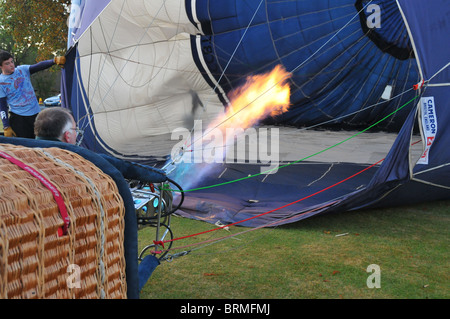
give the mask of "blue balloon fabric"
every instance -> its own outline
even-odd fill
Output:
[[[280,64],[293,74],[291,81],[291,106],[290,111],[266,122],[271,123],[307,127],[326,122],[341,127],[356,128],[369,125],[400,107],[414,96],[415,92],[403,93],[419,81],[417,67],[404,23],[395,1],[370,1],[370,8],[367,1],[318,0],[312,1],[244,1],[202,0],[196,2],[196,15],[205,34],[199,42],[193,42],[193,54],[201,52],[203,57],[198,56],[197,61],[203,60],[207,62],[198,65],[213,75],[225,92],[229,92],[241,85],[246,76],[267,71]],[[408,115],[408,111],[401,110],[377,128],[399,130]],[[380,12],[379,23],[369,29],[366,22],[376,18],[374,8]],[[387,87],[392,88],[388,98],[381,98]],[[398,95],[402,95],[393,101],[389,99]]]
[[[142,260],[139,265],[138,274],[139,272],[139,290],[140,292],[146,283],[147,283],[155,269],[156,269],[159,264],[160,266],[160,261],[155,256],[151,255],[146,255]]]

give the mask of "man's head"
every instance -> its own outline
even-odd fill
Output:
[[[1,72],[6,75],[10,75],[11,74],[15,71],[15,67],[14,60],[12,56],[9,52],[5,51],[0,51],[0,64]]]
[[[41,111],[36,118],[35,123],[34,131],[37,138],[44,139],[56,139],[66,143],[75,144],[77,136],[77,129],[75,121],[70,111],[67,109],[60,107],[51,107]]]

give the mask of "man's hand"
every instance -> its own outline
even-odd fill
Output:
[[[66,62],[66,58],[63,56],[58,56],[54,58],[55,65],[56,64],[60,66],[64,66],[65,62]]]
[[[13,131],[11,127],[6,127],[8,128],[4,128],[4,136],[7,137],[15,137],[16,135],[14,131]]]

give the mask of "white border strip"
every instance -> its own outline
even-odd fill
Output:
[[[200,40],[201,38],[198,34],[196,37],[196,43],[197,55],[199,60],[203,67],[203,68],[208,76],[208,77],[214,85],[220,92],[220,93],[223,97],[228,104],[229,102],[228,98],[225,92],[216,80],[210,71],[203,57],[203,53],[201,51],[201,45]],[[215,91],[214,94],[216,94]]]
[[[409,38],[411,42],[413,49],[414,52],[416,57],[416,61],[418,66],[420,77],[421,78],[420,82],[422,82],[424,78],[423,77],[423,73],[417,49],[409,26],[408,22],[399,2],[396,0],[396,2],[398,6],[404,22],[408,32]]]

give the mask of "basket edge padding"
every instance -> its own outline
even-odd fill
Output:
[[[34,148],[47,148],[56,147],[74,152],[89,161],[107,175],[109,175],[116,184],[120,195],[123,201],[125,211],[124,222],[124,256],[126,264],[125,268],[127,288],[127,299],[139,299],[138,257],[137,222],[133,199],[128,184],[119,170],[109,162],[101,156],[89,150],[73,145],[61,142],[48,141],[18,138],[6,138],[0,135],[0,143],[16,145]]]

